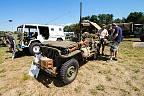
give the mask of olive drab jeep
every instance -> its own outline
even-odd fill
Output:
[[[79,42],[65,41],[53,41],[43,42],[41,48],[41,52],[36,54],[33,61],[33,65],[36,65],[38,69],[43,70],[52,75],[56,77],[60,77],[60,79],[64,84],[68,84],[72,82],[76,78],[78,71],[80,65],[79,64],[83,61],[90,57],[96,58],[97,52],[97,41],[96,43],[93,39],[89,40],[85,39]]]

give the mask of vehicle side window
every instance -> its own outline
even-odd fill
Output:
[[[46,39],[50,38],[49,37],[49,28],[48,27],[38,26],[40,34]]]
[[[54,28],[51,28],[51,31],[54,31]]]
[[[62,28],[59,28],[59,31],[62,31]]]

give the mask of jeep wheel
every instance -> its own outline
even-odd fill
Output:
[[[68,84],[72,82],[72,80],[73,82],[76,77],[78,72],[79,66],[79,64],[77,60],[73,59],[72,59],[68,61],[63,64],[60,70],[60,76],[64,84]]]
[[[34,42],[30,44],[29,49],[31,55],[33,55],[37,53],[40,53],[40,48],[41,44],[37,42]]]

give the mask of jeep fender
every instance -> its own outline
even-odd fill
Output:
[[[42,43],[38,40],[36,39],[33,40],[31,40],[28,45],[28,47],[34,42]]]

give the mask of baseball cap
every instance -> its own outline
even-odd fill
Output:
[[[117,26],[117,24],[116,23],[112,23],[112,26]]]

